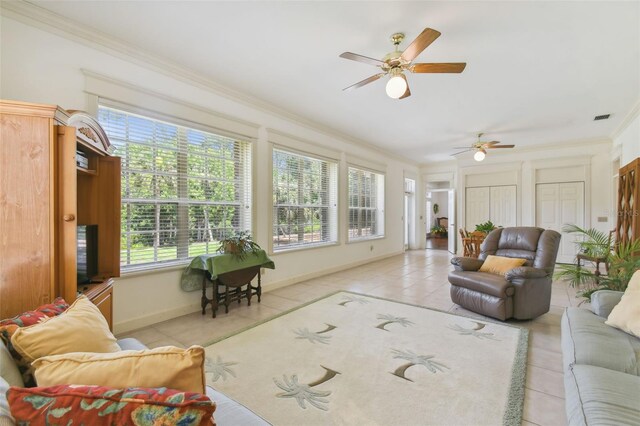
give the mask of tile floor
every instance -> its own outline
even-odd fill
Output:
[[[217,338],[234,332],[301,304],[339,290],[348,290],[426,306],[470,316],[476,315],[452,303],[449,294],[448,274],[451,256],[448,252],[439,250],[415,250],[371,264],[361,266],[264,293],[260,305],[255,298],[251,307],[247,307],[245,300],[241,305],[231,304],[229,314],[219,311],[217,319],[211,319],[210,310],[203,316],[198,312],[123,334],[117,337],[135,337],[150,347],[170,345],[185,347],[195,344],[205,344]],[[564,307],[577,305],[580,300],[575,298],[575,291],[562,282],[554,282],[550,312],[532,321],[513,321],[518,325],[529,328],[530,334],[523,425],[566,425],[560,339],[560,320]]]

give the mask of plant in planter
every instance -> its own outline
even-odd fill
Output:
[[[258,244],[253,241],[250,233],[246,231],[239,231],[241,232],[233,233],[225,238],[220,240],[220,246],[217,251],[218,253],[229,254],[241,260],[245,259],[247,254],[254,253],[262,248]]]
[[[435,226],[431,227],[431,234],[438,238],[439,238],[443,237],[447,235],[447,230],[443,226],[437,225],[433,225]]]
[[[475,230],[476,231],[484,233],[486,235],[493,230],[497,228],[495,224],[494,225],[491,221],[487,221],[487,222],[476,225]]]
[[[620,291],[625,291],[633,273],[640,268],[640,239],[618,244],[614,243],[608,234],[592,228],[588,229],[583,229],[575,225],[565,225],[562,230],[567,233],[572,233],[580,236],[576,244],[580,253],[596,258],[602,258],[606,265],[607,275],[596,275],[595,272],[575,264],[559,264],[553,278],[565,280],[572,286],[580,289],[578,296],[583,297],[590,301],[591,296],[596,290],[606,289]]]

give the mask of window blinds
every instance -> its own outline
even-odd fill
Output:
[[[115,154],[122,158],[122,198],[121,263],[124,270],[150,268],[159,263],[174,262],[217,250],[219,239],[239,230],[249,230],[251,226],[251,151],[249,142],[169,123],[100,105],[98,117],[115,149]]]
[[[273,249],[278,250],[313,245],[332,243],[337,241],[337,163],[332,161],[324,160],[278,149],[273,149]]]
[[[384,235],[384,175],[379,173],[374,172],[353,167],[348,167],[348,174],[349,202],[349,220],[348,237],[349,241],[380,237]]]

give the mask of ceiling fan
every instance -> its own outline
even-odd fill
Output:
[[[467,152],[472,151],[476,151],[474,154],[474,160],[479,162],[485,159],[487,149],[510,148],[514,148],[516,145],[498,145],[501,143],[498,141],[490,141],[486,142],[480,140],[484,133],[478,133],[478,141],[474,143],[469,147],[455,147],[452,149],[462,149],[462,151],[452,154],[454,156]]]
[[[399,46],[406,36],[402,33],[396,33],[391,36],[391,42],[395,45],[395,49],[380,60],[348,52],[341,53],[340,57],[380,67],[381,72],[343,89],[345,91],[358,88],[377,80],[386,75],[391,75],[386,87],[386,92],[389,97],[396,99],[404,99],[411,95],[407,79],[404,72],[409,71],[413,73],[460,73],[466,68],[466,63],[412,63],[415,58],[442,34],[432,28],[427,28],[403,51],[399,51]]]

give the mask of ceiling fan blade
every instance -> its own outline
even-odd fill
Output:
[[[402,59],[408,62],[412,61],[425,49],[442,34],[437,31],[430,28],[426,28],[404,51],[401,56]]]
[[[487,146],[486,148],[490,149],[505,148],[513,148],[516,146],[514,145],[495,145],[491,146]]]
[[[463,153],[471,151],[473,149],[468,149],[452,154],[451,155],[451,156],[455,156]]]
[[[345,52],[338,56],[339,57],[356,61],[376,66],[381,66],[385,63],[384,62],[376,59],[357,54],[350,52]]]
[[[418,73],[460,73],[466,68],[466,63],[418,63],[413,65],[409,68],[411,72]]]
[[[386,74],[384,73],[379,73],[365,79],[359,82],[347,87],[342,90],[346,91],[361,87],[372,82],[377,80]]]
[[[407,78],[404,74],[400,74],[407,84],[407,87],[405,93],[398,99],[403,99],[408,97],[411,96],[411,92],[409,86]]]

